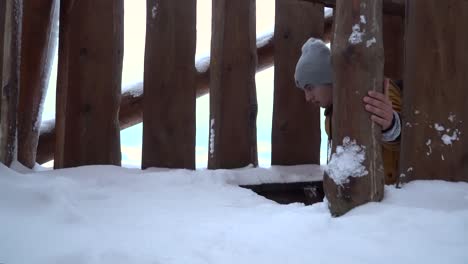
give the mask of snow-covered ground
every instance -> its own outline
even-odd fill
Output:
[[[258,169],[249,168],[232,171],[141,170],[106,166],[94,166],[51,171],[29,171],[16,164],[13,170],[0,165],[0,264],[30,264],[147,263],[191,263],[256,263],[426,263],[468,263],[468,184],[437,181],[420,181],[407,184],[401,189],[387,186],[384,201],[362,206],[339,218],[331,218],[325,202],[306,207],[302,204],[280,205],[235,185],[250,177],[255,182],[265,182],[270,178],[282,181],[297,181],[319,177],[321,169],[317,167]]]

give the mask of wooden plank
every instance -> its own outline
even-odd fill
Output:
[[[15,160],[17,124],[17,106],[19,85],[20,47],[21,30],[22,8],[22,0],[5,0],[0,2],[0,80],[1,84],[0,89],[0,162],[8,166]]]
[[[211,55],[210,82],[210,145],[208,163],[208,169],[231,168],[243,167],[250,164],[257,165],[256,127],[257,103],[255,85],[255,72],[257,61],[255,35],[256,37],[255,4],[255,0],[240,0],[236,1],[224,0],[214,0],[212,8],[213,12]]]
[[[195,82],[195,68],[194,61],[196,46],[196,0],[147,0],[147,23],[145,57],[143,119],[143,139],[142,168],[155,167],[180,168],[195,169],[195,133],[196,129],[195,118],[196,107]]]
[[[297,88],[294,79],[294,74],[297,62],[301,54],[301,46],[311,37],[321,38],[323,31],[324,20],[323,5],[303,2],[295,2],[287,0],[276,0],[275,27],[275,62],[274,95],[272,134],[272,150],[271,162],[274,165],[320,164],[320,144],[321,140],[320,119],[320,112],[319,107],[307,103],[304,97],[304,92]]]
[[[123,0],[103,0],[99,1],[89,0],[76,1],[72,0],[62,0],[60,8],[59,63],[58,72],[56,120],[57,120],[57,140],[55,156],[55,167],[57,168],[96,164],[109,164],[120,165],[121,160],[120,149],[120,133],[118,117],[121,89],[121,80],[123,53]]]
[[[335,36],[332,52],[332,60],[335,73],[332,129],[333,147],[332,152],[334,156],[331,162],[337,162],[337,166],[342,167],[346,161],[335,160],[338,147],[344,145],[344,139],[348,138],[356,143],[357,147],[363,147],[359,153],[364,153],[364,160],[352,163],[364,167],[362,171],[346,170],[341,173],[345,181],[338,181],[339,172],[330,167],[324,177],[324,188],[332,215],[338,216],[343,214],[355,207],[370,201],[379,201],[383,198],[384,178],[381,154],[381,127],[370,121],[370,116],[364,109],[362,99],[370,90],[382,92],[383,82],[383,52],[382,29],[382,0],[337,0]]]
[[[58,1],[54,0],[29,0],[24,2],[23,8],[22,45],[20,80],[20,87],[18,107],[18,161],[31,169],[36,163],[36,151],[38,143],[43,101],[44,101],[51,71],[53,55],[56,49],[56,38],[58,35]]]
[[[384,73],[385,77],[390,78],[394,80],[403,80],[403,71],[404,49],[404,17],[392,15],[383,15],[383,30],[384,52],[385,61],[384,68]]]
[[[400,167],[402,176],[406,176],[401,180],[406,181],[424,179],[438,179],[452,181],[468,181],[468,92],[467,88],[468,78],[468,35],[466,31],[468,7],[468,2],[451,0],[443,1],[430,0],[426,1],[408,1],[406,24],[405,64],[403,115],[402,150]]]

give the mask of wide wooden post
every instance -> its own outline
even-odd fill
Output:
[[[255,0],[213,0],[213,15],[210,72],[210,138],[208,169],[245,167],[250,164],[257,165],[256,127],[257,105],[255,85],[255,72],[257,60],[256,45]]]
[[[82,0],[78,1],[70,0],[62,0],[60,8],[59,57],[56,112],[57,128],[57,140],[55,156],[55,167],[57,168],[96,164],[109,164],[120,165],[121,160],[120,147],[120,133],[118,116],[120,101],[123,52],[123,0]]]
[[[320,119],[320,111],[318,107],[306,102],[303,91],[295,86],[294,74],[297,62],[301,54],[301,46],[311,37],[322,38],[324,26],[324,5],[300,1],[276,0],[275,29],[275,56],[274,99],[272,133],[272,151],[271,162],[274,165],[320,164],[320,144],[321,140]]]
[[[23,8],[22,45],[19,100],[18,107],[18,161],[30,168],[34,167],[36,160],[36,152],[38,143],[43,101],[44,101],[51,71],[53,54],[56,49],[56,38],[58,34],[58,9],[59,5],[57,0],[29,0],[24,2]]]
[[[363,98],[370,90],[383,92],[383,65],[382,16],[382,0],[337,0],[335,33],[335,37],[332,49],[332,59],[335,75],[333,106],[332,134],[333,142],[333,155],[324,178],[324,186],[326,195],[332,215],[338,216],[343,214],[355,207],[370,201],[380,201],[383,197],[384,176],[381,155],[381,127],[371,121],[370,116],[363,107]]]
[[[0,162],[8,166],[15,160],[17,124],[17,107],[19,83],[20,49],[22,10],[22,0],[4,0],[0,2],[0,95]]]
[[[195,169],[195,132],[196,128],[195,119],[196,98],[195,91],[195,75],[196,25],[196,0],[147,0],[147,23],[145,57],[143,117],[143,141],[142,168],[155,167],[182,168]]]
[[[402,181],[407,181],[423,179],[438,179],[452,181],[468,181],[468,50],[468,33],[466,29],[468,22],[468,2],[453,0],[440,1],[434,0],[425,1],[407,1],[405,57],[405,73],[404,80],[405,84],[403,106],[403,125],[400,166]]]

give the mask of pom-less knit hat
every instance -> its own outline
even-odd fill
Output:
[[[313,38],[309,38],[302,47],[302,54],[297,63],[295,73],[296,86],[299,88],[304,89],[306,85],[332,84],[332,72],[330,50],[322,40]]]

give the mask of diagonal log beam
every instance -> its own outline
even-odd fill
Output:
[[[136,86],[126,91],[122,94],[119,115],[120,129],[124,129],[142,122],[142,110],[143,96],[142,83],[138,83]],[[53,159],[55,142],[55,125],[53,120],[50,120],[46,129],[41,129],[38,147],[37,150],[36,162],[40,164],[47,162]],[[257,50],[258,62],[256,70],[257,73],[273,66],[274,60],[274,51],[273,34],[257,39]],[[205,71],[196,73],[196,96],[199,97],[209,93],[209,86],[210,72],[209,67]],[[324,27],[324,41],[329,42],[331,35],[333,20],[333,16],[329,16],[325,18]],[[201,60],[207,60],[205,58]]]

